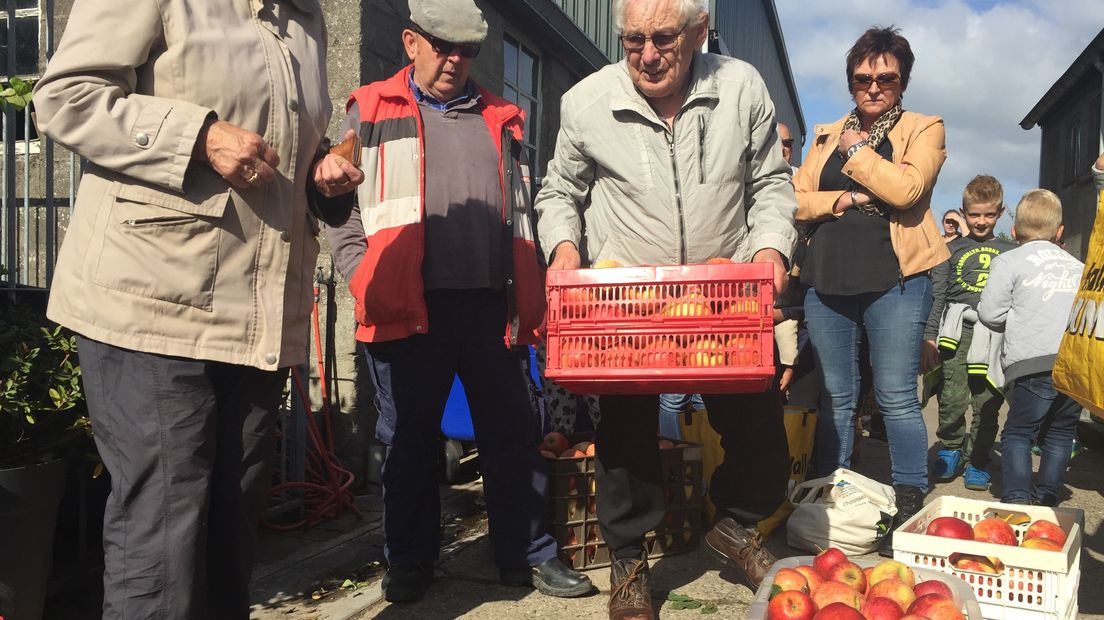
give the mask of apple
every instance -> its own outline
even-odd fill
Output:
[[[1048,520],[1042,519],[1033,522],[1024,533],[1023,540],[1044,539],[1050,540],[1058,544],[1059,548],[1063,547],[1067,537],[1065,533],[1058,524]]]
[[[925,530],[925,534],[929,535],[967,540],[974,540],[974,529],[965,521],[955,517],[938,517],[932,521]]]
[[[686,349],[686,355],[687,365],[693,367],[703,367],[724,366],[726,359],[724,344],[718,340],[713,338],[706,338],[692,343]]]
[[[949,599],[953,599],[953,592],[949,585],[937,579],[919,582],[913,589],[914,595],[918,598],[925,595],[932,594],[937,594],[945,597]]]
[[[997,544],[1012,546],[1016,546],[1018,542],[1014,531],[1010,525],[1002,519],[994,517],[991,517],[980,520],[973,528],[975,540]]]
[[[540,450],[550,452],[555,455],[559,455],[569,448],[570,444],[566,436],[562,433],[554,431],[545,435],[541,443]]]
[[[862,615],[868,620],[899,620],[904,614],[902,608],[894,601],[884,597],[874,597],[866,600],[861,610]]]
[[[812,597],[818,608],[822,609],[833,603],[843,603],[857,610],[861,608],[863,600],[863,596],[853,588],[840,582],[832,581],[826,581],[812,593]]]
[[[586,340],[565,340],[561,346],[560,357],[560,364],[562,368],[589,368],[597,366],[600,360],[599,350],[590,342]]]
[[[539,451],[541,456],[547,459],[554,459],[558,458],[558,455],[554,453],[543,449]]]
[[[888,578],[871,585],[867,593],[867,599],[879,598],[885,598],[891,600],[899,606],[902,614],[916,598],[911,586],[897,578]]]
[[[616,260],[610,259],[602,259],[593,263],[592,268],[600,269],[605,268],[618,268],[623,267],[622,263]]]
[[[836,602],[828,605],[820,609],[813,618],[813,620],[865,620],[863,615],[856,609],[851,607],[844,603]]]
[[[902,617],[898,620],[928,620],[926,617],[913,614],[909,614]]]
[[[814,567],[821,577],[827,580],[831,568],[840,562],[847,561],[846,555],[837,548],[832,547],[823,551],[814,557],[813,564]]]
[[[633,368],[639,366],[640,352],[626,344],[616,344],[602,351],[600,355],[600,361],[602,367],[609,368]]]
[[[794,568],[794,569],[803,575],[806,579],[810,592],[815,591],[818,587],[824,583],[824,579],[818,574],[814,567],[807,565],[800,565]]]
[[[587,441],[583,441],[576,444],[571,448],[576,456],[595,456],[595,446],[593,442]]]
[[[642,367],[653,368],[670,368],[678,366],[682,356],[681,347],[673,339],[660,337],[644,346],[641,353],[640,363]]]
[[[810,591],[808,583],[804,576],[799,572],[791,568],[780,568],[777,572],[773,581],[772,585],[778,588],[782,591],[789,591],[794,590],[807,593]]]
[[[698,291],[694,291],[685,295],[666,304],[661,312],[662,315],[668,317],[690,317],[705,316],[713,314],[712,310],[702,294]]]
[[[816,605],[808,594],[800,591],[788,590],[779,593],[772,597],[767,607],[767,620],[812,620],[816,613]]]
[[[862,569],[857,565],[852,562],[846,560],[836,564],[829,572],[829,580],[843,583],[851,587],[857,592],[862,593],[866,591],[866,578]]]
[[[722,257],[714,257],[707,260],[704,264],[731,264],[736,262],[730,258]]]
[[[658,446],[661,450],[664,449],[670,449],[675,447],[674,443],[668,439],[660,438],[658,441]]]
[[[1062,551],[1063,547],[1055,541],[1044,538],[1036,538],[1024,540],[1020,547],[1024,548],[1037,549],[1051,551]]]
[[[873,571],[873,567],[864,567],[863,571],[867,586],[866,591],[864,591],[864,595],[868,591],[871,585],[871,575]]]
[[[897,578],[910,588],[915,585],[915,577],[914,573],[910,567],[898,561],[892,560],[886,560],[875,566],[868,577],[868,583],[872,585],[889,578]]]
[[[908,608],[907,613],[926,617],[930,620],[965,620],[965,617],[953,600],[934,594],[929,594],[918,598]]]
[[[964,554],[954,560],[953,564],[956,569],[989,574],[996,574],[999,572],[989,558],[983,556]]]

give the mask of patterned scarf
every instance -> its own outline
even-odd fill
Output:
[[[886,138],[890,130],[895,126],[904,110],[899,100],[895,105],[880,116],[872,125],[866,143],[875,151]],[[868,205],[859,205],[855,208],[866,216],[885,217],[889,212],[887,208],[876,202]],[[851,111],[844,123],[844,130],[851,129],[861,132],[861,125],[856,108]],[[842,159],[847,157],[843,154],[839,153]]]

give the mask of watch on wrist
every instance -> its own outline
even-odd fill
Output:
[[[854,144],[846,150],[846,158],[849,159],[854,156],[856,152],[867,145],[867,140],[861,140]]]

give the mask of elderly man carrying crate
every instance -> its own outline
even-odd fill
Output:
[[[561,123],[554,154],[536,202],[539,239],[553,269],[574,269],[606,258],[627,265],[699,264],[714,256],[773,264],[776,292],[786,285],[786,260],[795,243],[794,214],[796,202],[777,132],[772,102],[761,77],[751,66],[738,60],[700,52],[708,31],[708,2],[701,0],[625,0],[614,3],[613,13],[627,59],[599,70],[566,93],[561,101]],[[597,429],[597,511],[603,535],[613,552],[609,618],[653,618],[643,535],[660,524],[666,510],[657,445],[657,394],[601,397],[602,418]],[[774,560],[751,527],[779,507],[786,492],[789,459],[781,402],[775,385],[765,393],[704,395],[711,423],[721,435],[726,458],[710,480],[710,492],[721,518],[705,538],[710,549],[745,576],[748,585],[756,587]]]

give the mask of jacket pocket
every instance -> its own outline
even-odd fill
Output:
[[[93,282],[103,287],[148,298],[185,305],[208,311],[212,310],[222,221],[229,198],[229,190],[214,194],[201,201],[195,201],[149,188],[115,184],[110,193],[109,205],[110,211],[100,235],[102,243],[98,255],[89,259],[96,261],[93,271]]]

